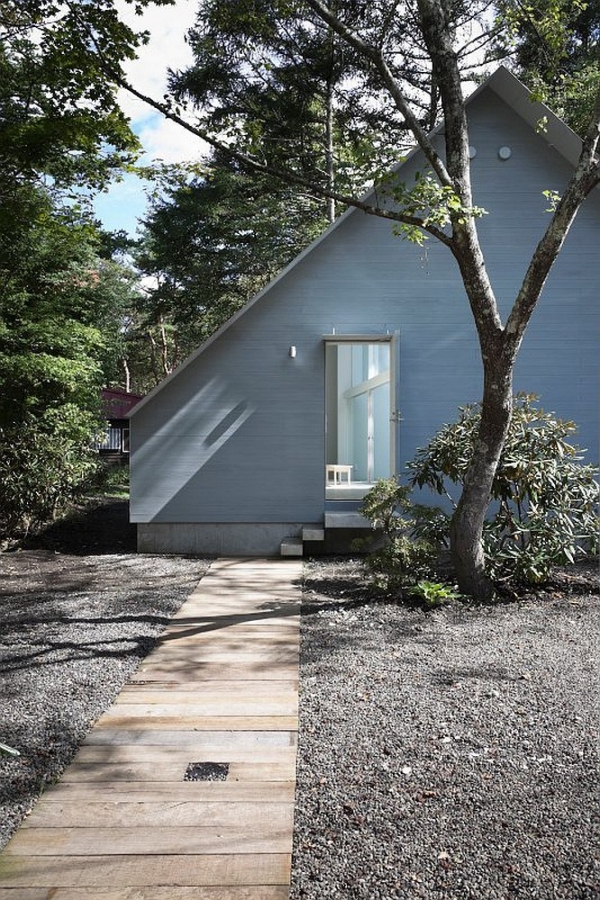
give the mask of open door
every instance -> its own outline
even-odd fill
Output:
[[[392,410],[393,404],[391,370],[391,340],[328,340],[326,344],[326,469],[326,495],[328,499],[360,499],[378,479],[390,477],[393,470]]]

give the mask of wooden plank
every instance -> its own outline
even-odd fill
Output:
[[[269,583],[273,586],[280,584],[282,588],[288,588],[295,583],[291,580],[301,575],[298,565],[294,566],[290,562],[279,557],[263,558],[255,557],[239,558],[227,557],[228,567],[232,572],[225,571],[225,567],[220,564],[226,559],[223,557],[212,562],[210,568],[202,575],[202,579],[196,585],[195,592],[199,591],[199,587],[205,580],[208,589],[212,590],[212,584],[228,586],[232,575],[243,574],[243,584],[261,583],[261,574],[264,582],[264,571],[266,567],[272,573],[274,579]],[[285,563],[289,563],[286,571]],[[250,562],[254,565],[245,565]]]
[[[57,786],[48,789],[0,859],[0,900],[142,900],[285,900],[289,898],[296,761],[299,621],[299,588],[290,588],[290,562],[280,567],[255,560],[243,565],[227,559],[186,603],[112,708],[99,721]],[[187,765],[201,761],[229,762],[229,775],[225,782],[184,782]]]
[[[214,600],[229,600],[242,607],[254,601],[256,610],[264,611],[268,605],[281,614],[294,607],[298,608],[299,590],[287,583],[285,575],[269,570],[266,574],[264,570],[255,578],[240,571],[230,582],[217,578],[211,580],[205,575],[188,599],[192,608],[196,603],[200,608]]]
[[[294,639],[300,632],[300,614],[289,616],[282,616],[277,613],[262,610],[238,615],[234,612],[226,614],[222,611],[219,615],[213,616],[204,615],[204,611],[195,610],[186,604],[169,622],[163,634],[216,634],[223,632],[239,634],[259,634],[288,635]]]
[[[192,628],[186,628],[181,632],[169,631],[156,640],[154,649],[193,648],[202,649],[206,647],[223,648],[235,650],[271,653],[281,648],[298,646],[298,635],[288,632],[281,634],[266,633],[258,625],[254,632],[240,632],[235,634],[216,630],[206,631],[200,633]]]
[[[262,886],[190,887],[171,886],[165,887],[144,886],[142,895],[139,887],[108,888],[104,887],[68,888],[53,888],[51,896],[46,887],[32,888],[0,888],[0,900],[49,900],[50,896],[54,900],[289,900],[289,888],[284,885]]]
[[[118,727],[143,730],[160,729],[175,731],[187,731],[192,729],[196,731],[215,731],[225,730],[239,731],[256,730],[272,731],[276,730],[283,731],[298,730],[298,720],[297,715],[284,716],[216,716],[210,717],[205,715],[198,717],[140,715],[121,716],[114,712],[109,716],[103,717],[97,721],[95,728],[111,728]]]
[[[83,747],[74,762],[74,767],[94,765],[127,765],[131,766],[144,765],[164,766],[175,764],[179,766],[182,781],[185,770],[189,763],[206,761],[226,763],[258,761],[269,764],[285,764],[296,759],[296,748],[261,747],[250,744],[246,747],[233,747],[229,745],[215,744],[203,747],[189,746],[176,747],[167,745],[163,747],[155,745],[146,746],[136,745],[104,746],[100,745]]]
[[[172,620],[163,633],[159,636],[158,641],[162,642],[165,638],[176,640],[191,638],[201,639],[222,637],[239,640],[270,639],[277,640],[296,639],[300,631],[300,617],[288,618],[260,618],[261,614],[257,614],[256,618],[250,619],[246,616],[241,618],[235,616],[211,618],[202,617],[201,619],[187,616],[178,620]]]
[[[262,691],[253,696],[240,696],[233,691],[229,694],[186,694],[182,695],[176,691],[148,692],[150,698],[140,691],[135,694],[129,692],[118,699],[105,715],[114,709],[118,712],[150,715],[167,711],[171,714],[200,716],[204,714],[209,715],[228,713],[238,715],[244,715],[239,710],[250,709],[252,715],[289,715],[297,706],[297,696],[292,692],[272,695]]]
[[[138,803],[157,802],[166,797],[171,802],[223,802],[240,804],[249,803],[294,803],[295,793],[295,784],[291,781],[242,782],[238,781],[209,782],[159,781],[151,782],[141,781],[137,782],[107,781],[102,783],[61,781],[46,789],[43,795],[43,804],[60,803],[77,799],[80,803],[88,803],[98,799],[108,798],[113,802],[131,802]],[[40,809],[41,801],[36,808]]]
[[[144,661],[144,667],[169,665],[184,663],[188,665],[200,665],[210,662],[223,663],[230,662],[235,655],[236,665],[244,664],[258,666],[268,666],[272,664],[279,666],[290,666],[298,660],[299,651],[297,646],[290,646],[289,642],[279,648],[273,648],[266,650],[259,648],[247,647],[243,649],[234,647],[212,646],[208,641],[204,646],[194,643],[192,647],[183,647],[162,645],[148,654]]]
[[[275,628],[288,627],[291,633],[299,633],[300,625],[300,603],[294,604],[269,603],[265,595],[258,596],[242,605],[239,600],[215,597],[198,604],[182,608],[167,624],[167,633],[171,629],[196,627],[201,631],[216,633],[237,626],[254,631],[263,625],[267,630],[271,625]]]
[[[142,801],[138,797],[132,800],[111,799],[107,793],[103,799],[82,803],[80,798],[38,804],[21,826],[21,830],[44,828],[101,828],[193,827],[229,827],[247,829],[252,828],[262,834],[274,829],[293,828],[293,803],[286,802],[274,803],[222,801],[200,801],[188,798],[185,802],[165,796],[161,799],[155,796],[150,800]]]
[[[126,764],[90,762],[70,766],[61,778],[62,782],[101,782],[105,781],[126,782],[134,782],[145,781],[149,783],[169,781],[183,783],[183,776],[187,763],[201,761],[188,759],[184,767],[180,760],[161,762],[160,767],[153,761]],[[233,780],[247,781],[284,782],[294,781],[295,776],[295,761],[279,762],[252,762],[253,756],[250,761],[210,760],[218,762],[229,761],[230,765],[228,779]]]
[[[295,731],[282,732],[276,731],[268,732],[249,730],[237,733],[224,730],[202,733],[193,730],[187,731],[174,731],[123,729],[105,729],[92,730],[88,735],[75,759],[89,760],[95,758],[88,751],[96,747],[106,747],[115,751],[120,747],[128,747],[135,752],[145,752],[153,748],[176,748],[178,752],[182,751],[187,753],[188,749],[199,750],[210,749],[214,747],[246,750],[250,748],[262,749],[271,748],[280,750],[297,747],[297,735]]]
[[[267,680],[263,681],[257,680],[247,681],[216,680],[208,682],[199,681],[190,683],[166,682],[162,685],[151,683],[125,684],[115,702],[131,702],[131,696],[140,697],[139,702],[157,702],[153,699],[158,697],[158,703],[163,698],[175,697],[178,702],[184,702],[221,697],[228,698],[232,695],[243,697],[296,698],[298,690],[298,682],[294,680],[285,681]]]
[[[132,717],[159,718],[166,716],[200,718],[204,716],[237,716],[266,717],[295,715],[297,708],[297,699],[292,696],[281,699],[262,698],[216,697],[182,703],[174,695],[169,702],[168,694],[166,699],[162,701],[148,702],[142,697],[135,698],[135,702],[126,703],[122,700],[104,713],[98,721],[104,724],[112,718]]]
[[[45,887],[31,888],[18,887],[14,888],[8,888],[0,887],[0,900],[48,900],[48,889]],[[52,895],[52,900],[59,896],[56,892]]]
[[[292,636],[288,635],[278,636],[258,634],[237,636],[215,632],[200,635],[187,633],[183,636],[171,633],[166,635],[155,643],[153,653],[163,650],[175,651],[180,650],[204,653],[208,648],[223,651],[258,654],[262,653],[269,656],[298,648],[298,640]]]
[[[200,642],[208,641],[212,642],[227,641],[240,645],[246,643],[260,643],[276,645],[287,642],[295,642],[298,636],[300,628],[300,623],[293,620],[287,620],[276,627],[269,621],[257,620],[253,622],[246,619],[229,624],[224,624],[220,621],[213,620],[201,623],[194,623],[187,621],[180,624],[170,624],[161,634],[156,641],[160,644],[167,642],[180,642],[193,640]]]
[[[229,679],[245,681],[283,680],[292,679],[297,675],[298,665],[267,663],[262,662],[254,664],[248,662],[240,664],[231,659],[229,663],[218,662],[204,663],[186,661],[164,662],[159,665],[151,665],[143,662],[129,680],[131,684],[137,681],[148,682],[191,682]]]
[[[241,781],[286,781],[295,779],[296,770],[295,763],[279,763],[263,762],[259,760],[251,761],[236,761],[230,763],[228,778],[234,781],[239,779]]]
[[[249,599],[261,599],[265,605],[269,601],[279,608],[283,606],[286,602],[290,604],[298,600],[299,587],[290,583],[290,575],[281,570],[278,572],[266,565],[254,574],[240,570],[234,574],[234,578],[220,577],[215,572],[216,577],[204,576],[190,596],[190,602],[204,603],[216,598],[231,598],[242,604]],[[265,567],[267,571],[265,578]]]
[[[191,600],[202,602],[217,597],[231,597],[243,603],[246,598],[261,596],[264,603],[268,598],[274,604],[280,606],[286,601],[291,602],[298,599],[298,588],[290,582],[290,575],[282,571],[277,572],[268,566],[263,566],[262,570],[252,573],[240,570],[234,574],[234,578],[230,579],[226,576],[212,579],[204,577],[191,595]],[[268,568],[268,575],[265,579],[265,568]],[[234,583],[238,579],[237,589]]]
[[[238,610],[240,615],[257,613],[265,617],[269,615],[283,618],[292,617],[299,614],[301,602],[298,592],[290,591],[289,585],[282,585],[278,588],[268,583],[272,577],[270,573],[263,580],[253,584],[244,578],[244,583],[230,586],[214,584],[209,586],[203,579],[204,589],[191,594],[188,601],[191,614],[206,615],[206,610],[211,609],[210,615],[223,615],[223,611]],[[178,619],[182,613],[180,609],[173,619]]]
[[[13,887],[31,888],[41,886],[86,888],[91,887],[106,889],[106,885],[150,886],[175,884],[179,886],[242,885],[288,885],[291,871],[291,854],[249,854],[192,856],[179,855],[157,856],[95,856],[67,858],[63,856],[27,857],[8,856],[5,851],[0,858],[0,882],[4,888]]]
[[[242,654],[242,659],[248,654],[256,655],[260,653],[268,657],[274,654],[280,655],[285,652],[292,652],[298,648],[298,640],[289,635],[278,636],[258,634],[234,635],[215,632],[199,634],[187,633],[183,636],[171,633],[156,641],[152,653],[156,654],[160,651],[183,651],[203,654],[209,649],[222,652],[233,652]]]
[[[21,828],[3,851],[5,856],[43,857],[65,856],[72,857],[119,856],[140,855],[144,857],[173,854],[186,855],[247,854],[266,854],[291,853],[291,831],[289,827],[279,827],[263,821],[259,830],[251,825],[247,827],[223,827],[207,825],[200,827],[75,827]]]

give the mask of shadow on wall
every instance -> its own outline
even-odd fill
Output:
[[[143,505],[145,520],[152,521],[175,498],[220,449],[254,413],[254,408],[250,407],[246,400],[233,395],[221,379],[212,378],[202,389],[191,396],[183,406],[178,407],[172,416],[161,423],[160,429],[152,433],[144,434],[142,426],[134,423],[133,430],[136,435],[136,445],[132,457],[132,475],[135,485],[132,495],[133,503],[137,497]],[[161,460],[176,460],[177,465],[169,466],[168,478],[157,478],[157,470]],[[137,510],[132,506],[133,514]]]

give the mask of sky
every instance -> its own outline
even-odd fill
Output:
[[[194,23],[201,0],[176,0],[173,6],[146,8],[141,16],[136,16],[130,3],[117,0],[116,7],[122,19],[136,30],[147,30],[151,35],[149,43],[139,49],[138,59],[125,64],[124,68],[129,81],[143,93],[161,100],[165,92],[168,68],[183,68],[192,61],[192,55],[185,41],[185,34]],[[141,101],[122,90],[119,97],[122,108],[130,119],[133,130],[141,140],[145,153],[140,162],[144,164],[159,160],[169,163],[196,160],[201,156],[203,148],[200,140],[176,124],[165,119]],[[96,214],[107,230],[124,230],[135,238],[139,218],[143,216],[147,206],[146,191],[151,185],[130,174],[97,198],[94,205]]]
[[[162,99],[165,92],[167,68],[182,68],[193,59],[183,38],[193,23],[199,4],[198,0],[177,0],[174,6],[148,8],[141,17],[135,15],[130,5],[124,2],[117,3],[121,18],[137,30],[148,30],[151,35],[150,42],[139,50],[139,58],[124,65],[126,74],[131,83],[143,93]],[[132,128],[142,142],[145,152],[141,162],[145,164],[159,159],[168,163],[198,158],[201,149],[199,140],[174,123],[166,120],[142,102],[125,91],[120,91],[119,98],[122,108],[131,121]],[[106,193],[99,195],[95,203],[96,214],[107,230],[124,230],[135,237],[138,217],[142,216],[146,207],[145,182],[129,174]]]

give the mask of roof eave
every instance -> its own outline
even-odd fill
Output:
[[[545,104],[535,98],[526,86],[504,66],[500,66],[490,77],[486,84],[526,122],[546,140],[549,146],[553,147],[573,166],[577,165],[582,147],[582,142],[579,136]]]

